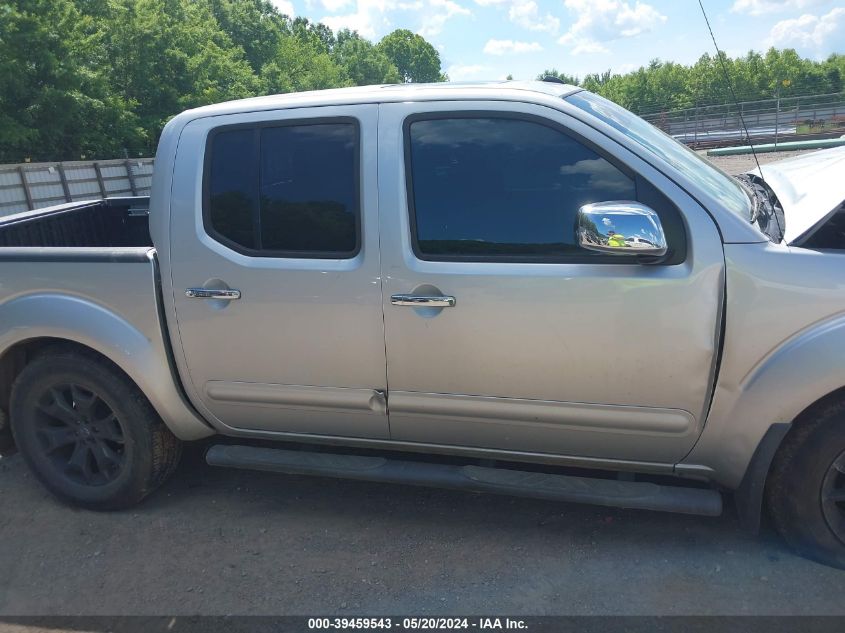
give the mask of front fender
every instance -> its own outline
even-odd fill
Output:
[[[764,244],[726,244],[726,304],[722,351],[712,403],[701,437],[689,455],[676,467],[678,471],[702,475],[732,489],[738,487],[757,449],[772,425],[791,424],[804,410],[823,397],[845,386],[845,286],[842,275],[845,265],[845,253],[834,251],[816,251],[768,243]]]

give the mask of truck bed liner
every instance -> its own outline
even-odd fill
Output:
[[[12,215],[0,218],[0,248],[5,247],[152,247],[148,219],[149,197],[125,197],[70,203]]]

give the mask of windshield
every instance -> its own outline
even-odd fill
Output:
[[[649,123],[625,109],[604,98],[586,91],[582,91],[569,96],[566,101],[584,111],[588,112],[627,136],[652,153],[667,161],[722,203],[724,207],[747,220],[751,217],[751,201],[739,183],[695,152]]]

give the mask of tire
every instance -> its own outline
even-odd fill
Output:
[[[775,458],[766,489],[768,507],[775,526],[787,542],[801,555],[830,566],[845,569],[845,399],[821,405],[786,437],[782,446]]]
[[[4,411],[0,408],[0,455],[4,451],[12,449],[14,445],[10,426],[8,422],[8,417]]]
[[[22,370],[12,386],[10,412],[11,428],[17,447],[39,480],[58,498],[71,504],[94,510],[117,510],[135,505],[166,481],[176,468],[181,454],[181,443],[166,427],[138,387],[116,367],[109,362],[74,349],[56,348],[38,357]]]

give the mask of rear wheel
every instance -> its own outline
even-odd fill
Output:
[[[164,482],[177,466],[182,444],[168,430],[139,389],[115,367],[100,359],[72,350],[49,353],[36,359],[24,368],[13,385],[11,401],[11,425],[17,446],[41,482],[59,498],[87,508],[107,510],[128,507],[138,502]]]
[[[812,419],[794,429],[787,437],[775,460],[767,487],[767,498],[773,521],[782,535],[799,553],[825,564],[845,569],[845,400],[826,404],[813,413]]]
[[[11,449],[14,444],[10,427],[8,421],[8,417],[4,411],[0,408],[0,454]]]

